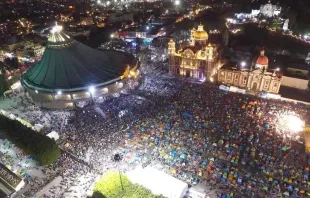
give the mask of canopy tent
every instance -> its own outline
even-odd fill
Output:
[[[35,124],[34,126],[34,130],[38,132],[40,132],[44,126],[40,124]]]
[[[135,169],[127,173],[128,178],[134,183],[136,183],[143,186],[148,189],[154,194],[160,195],[161,193],[164,197],[171,198],[182,198],[185,194],[187,190],[188,187],[186,183],[171,176],[162,171],[160,171],[154,168],[150,167],[143,168],[140,166]]]
[[[229,87],[222,85],[221,86],[220,84],[219,89],[227,92],[228,90],[229,92]]]
[[[17,119],[15,118],[17,117],[13,114],[10,114],[8,117],[13,120]]]
[[[0,109],[0,113],[5,116],[8,117],[9,113],[2,109]]]
[[[56,142],[59,138],[59,136],[57,132],[53,131],[48,134],[47,135],[48,137],[55,140]]]
[[[12,85],[11,84],[11,89],[14,91],[18,91],[22,89],[22,86],[20,81],[17,82]]]

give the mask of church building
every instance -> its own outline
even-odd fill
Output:
[[[242,69],[230,68],[226,68],[225,66],[220,69],[218,73],[218,82],[228,85],[234,86],[255,92],[262,92],[260,91],[278,94],[281,84],[281,74],[279,73],[279,69],[269,70],[268,65],[269,61],[267,56],[264,55],[265,51],[261,49],[260,55],[255,62],[254,69],[246,70]]]
[[[213,76],[216,74],[217,70],[216,66],[218,61],[218,45],[213,45],[208,42],[208,33],[204,30],[203,25],[199,25],[197,31],[195,28],[191,30],[191,35],[190,42],[185,42],[181,43],[179,49],[176,49],[176,44],[172,39],[168,44],[169,70],[170,74],[183,76],[203,81],[207,80],[209,81],[213,81]]]

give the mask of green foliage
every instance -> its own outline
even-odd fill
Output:
[[[139,185],[135,184],[132,183],[125,175],[121,174],[124,190],[122,190],[119,173],[115,172],[109,172],[105,175],[95,184],[93,198],[165,198],[161,195],[155,195],[151,193],[151,191]]]
[[[9,89],[9,85],[3,74],[0,74],[0,96],[2,96],[4,92],[8,90]]]
[[[18,121],[10,119],[0,114],[0,133],[4,135],[4,136],[27,154],[35,157],[36,160],[42,165],[47,165],[53,163],[60,155],[60,150],[54,140],[25,126]]]

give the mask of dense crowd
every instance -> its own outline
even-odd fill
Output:
[[[127,130],[126,138],[123,139],[123,153],[128,164],[134,166],[140,163],[147,164],[164,164],[164,170],[192,185],[202,183],[207,186],[221,187],[223,190],[217,189],[219,197],[230,197],[237,195],[248,197],[275,197],[283,195],[295,197],[299,196],[308,197],[310,192],[309,168],[310,158],[305,154],[302,139],[299,134],[290,134],[290,131],[278,124],[283,114],[298,116],[309,124],[309,109],[303,105],[271,100],[266,100],[251,96],[224,92],[219,91],[217,86],[209,85],[193,85],[187,84],[182,86],[182,89],[163,110],[149,118],[140,120]],[[299,137],[297,139],[289,136]]]
[[[214,186],[220,196],[224,191],[225,196],[237,195],[262,197],[275,196],[283,194],[293,196],[306,196],[309,192],[309,157],[304,152],[302,135],[292,134],[287,130],[279,125],[282,114],[294,114],[309,123],[309,110],[304,105],[263,99],[251,96],[224,92],[220,91],[217,86],[207,85],[190,84],[181,80],[160,77],[163,79],[147,78],[144,87],[116,98],[107,99],[103,104],[91,105],[75,110],[74,115],[69,124],[66,133],[69,138],[65,148],[90,164],[96,171],[101,172],[116,168],[116,165],[111,159],[117,148],[121,145],[119,152],[123,153],[126,164],[125,168],[132,168],[138,164],[164,164],[164,170],[192,185],[202,183],[207,186]]]
[[[277,100],[266,100],[252,96],[219,91],[218,86],[211,84],[197,84],[189,83],[185,80],[162,75],[165,64],[161,63],[143,67],[143,72],[147,74],[138,90],[128,90],[116,97],[105,98],[104,101],[80,105],[82,106],[70,111],[51,111],[40,109],[31,104],[26,97],[18,97],[18,105],[22,115],[35,123],[45,124],[45,133],[55,130],[60,134],[61,147],[69,153],[63,155],[57,162],[48,168],[53,174],[53,179],[57,174],[62,176],[62,184],[66,184],[61,194],[56,196],[64,196],[74,178],[88,173],[92,178],[86,182],[89,187],[96,176],[108,170],[117,168],[117,164],[111,159],[115,153],[121,152],[123,156],[122,169],[131,169],[141,163],[145,166],[160,164],[163,170],[191,185],[203,185],[206,193],[216,192],[218,197],[276,197],[282,195],[293,197],[309,197],[310,190],[309,169],[310,159],[304,151],[303,137],[302,132],[291,133],[282,120],[283,115],[293,115],[310,124],[309,107],[299,104],[290,103]],[[41,186],[25,194],[31,196],[43,186]]]

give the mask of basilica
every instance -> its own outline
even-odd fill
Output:
[[[217,69],[216,67],[218,60],[218,46],[208,42],[208,33],[204,30],[203,25],[199,25],[197,29],[191,29],[190,42],[185,42],[181,43],[179,49],[176,49],[176,44],[172,39],[168,44],[169,68],[170,74],[183,76],[203,81],[214,81],[213,77],[216,73]]]

